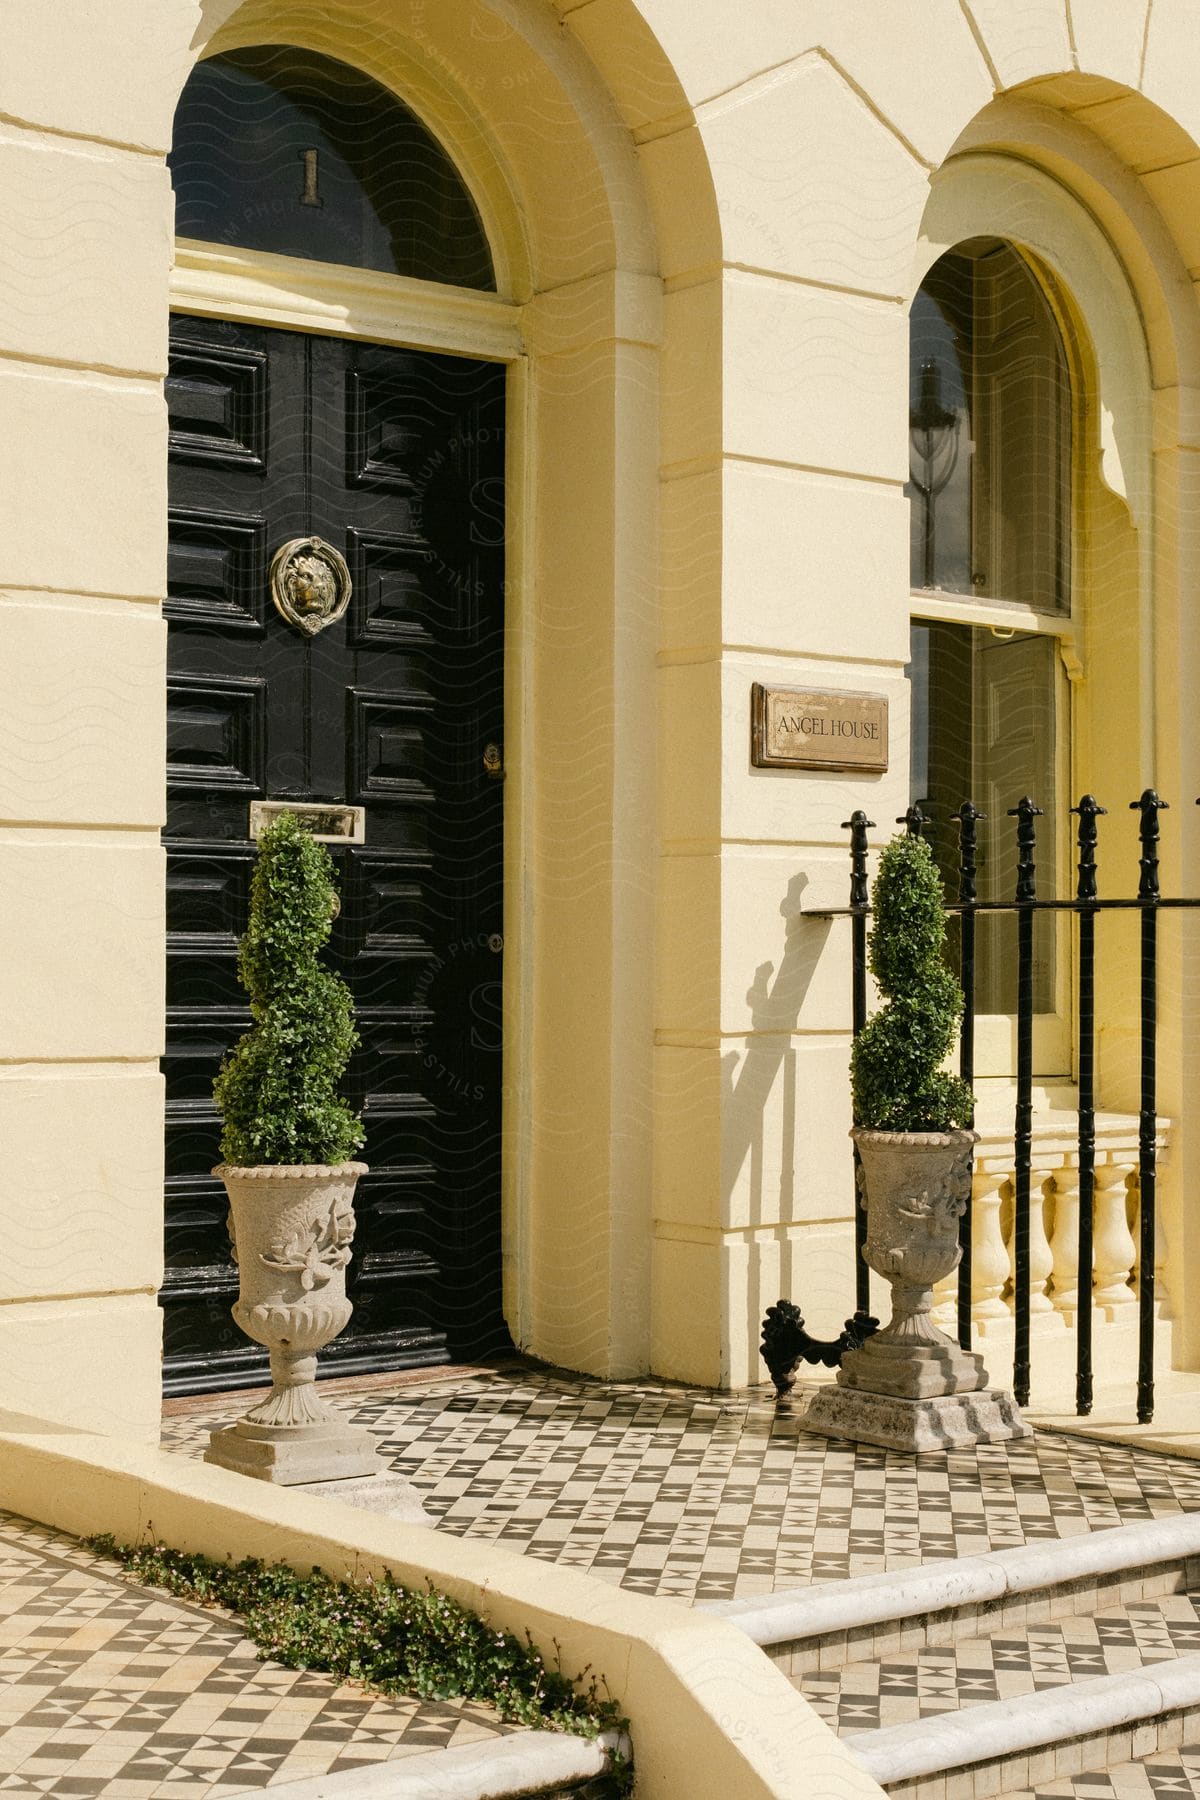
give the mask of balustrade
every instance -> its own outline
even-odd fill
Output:
[[[1080,1179],[1077,1154],[1058,1152],[1049,1158],[1059,1166],[1046,1168],[1037,1147],[1038,1125],[1035,1121],[1030,1217],[1030,1315],[1036,1317],[1059,1313],[1069,1326],[1079,1306],[1079,1235]],[[1137,1121],[1127,1121],[1127,1142],[1099,1154],[1095,1171],[1094,1204],[1093,1301],[1111,1319],[1122,1308],[1136,1305],[1137,1245]],[[989,1144],[977,1158],[972,1187],[971,1321],[985,1330],[1011,1317],[1014,1270],[1012,1154],[998,1155]],[[934,1319],[944,1330],[953,1333],[958,1279],[953,1273],[937,1285]],[[1167,1135],[1160,1129],[1160,1151]]]

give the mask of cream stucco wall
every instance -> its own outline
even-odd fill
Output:
[[[650,952],[652,934],[654,527],[657,347],[662,321],[653,236],[632,144],[590,59],[540,0],[509,7],[168,1],[145,33],[138,9],[10,6],[3,22],[16,43],[0,104],[13,144],[6,187],[12,272],[0,289],[0,371],[15,428],[0,453],[14,527],[8,534],[15,657],[4,675],[14,699],[0,779],[12,795],[2,876],[11,941],[23,948],[5,967],[0,1048],[18,1141],[39,1148],[37,1205],[14,1167],[4,1212],[14,1219],[16,1273],[0,1298],[4,1397],[53,1415],[149,1435],[158,1416],[158,1284],[161,1274],[162,823],[166,437],[162,391],[171,260],[170,194],[164,160],[176,96],[196,56],[232,43],[289,39],[353,60],[402,92],[450,147],[475,193],[493,242],[511,326],[447,298],[446,319],[427,341],[511,360],[509,625],[506,1302],[518,1341],[598,1371],[645,1368],[649,1338]],[[345,300],[358,329],[426,342],[400,283],[392,316],[377,283]],[[295,321],[306,300],[278,268],[257,267],[264,317]],[[106,1139],[89,1127],[91,1106],[62,1100],[62,1083],[105,1080]],[[216,305],[232,258],[189,269],[189,304]],[[335,328],[336,301],[308,314],[317,330]],[[245,303],[250,270],[231,272]]]
[[[157,611],[164,578],[165,296],[171,237],[171,196],[162,154],[170,124],[171,6],[140,27],[140,77],[116,47],[141,10],[7,6],[2,24],[10,45],[0,77],[0,376],[5,424],[0,453],[4,522],[0,560],[0,892],[6,950],[0,966],[0,1130],[5,1146],[0,1205],[6,1251],[0,1286],[0,1366],[5,1393],[53,1413],[92,1418],[100,1429],[150,1434],[157,1405],[161,1250],[162,865],[157,836],[162,817],[164,629]]]
[[[8,1130],[2,1202],[11,1253],[0,1295],[0,1401],[130,1432],[151,1432],[157,1408],[162,992],[162,691],[165,482],[164,362],[172,249],[166,150],[175,99],[194,57],[227,42],[293,39],[354,60],[395,86],[451,145],[489,223],[513,324],[509,680],[506,1304],[515,1337],[535,1353],[597,1372],[737,1383],[757,1378],[757,1320],[789,1288],[820,1327],[843,1318],[851,1289],[845,934],[799,913],[845,895],[844,819],[860,805],[885,829],[907,801],[906,309],[958,159],[1005,155],[1063,192],[1107,245],[1125,296],[1109,311],[1075,295],[1093,340],[1130,319],[1145,361],[1143,523],[1096,511],[1096,532],[1116,531],[1125,573],[1097,587],[1092,664],[1077,687],[1081,778],[1106,769],[1111,703],[1137,753],[1107,776],[1152,780],[1177,803],[1164,879],[1197,889],[1195,626],[1197,528],[1200,49],[1183,0],[764,0],[736,9],[726,0],[161,0],[150,10],[132,0],[4,0],[0,111],[0,382],[7,426],[0,449],[6,519],[0,573],[0,883],[9,951],[0,974],[0,1108]],[[892,769],[882,779],[751,770],[746,747],[753,680],[873,689],[892,701]],[[1178,998],[1164,1025],[1163,1109],[1181,1122],[1176,1192],[1194,1177],[1189,1118],[1200,1069]],[[1133,631],[1140,682],[1122,687],[1111,646]],[[1200,1268],[1196,1226],[1176,1218],[1180,1268]]]
[[[1085,651],[1074,694],[1079,737],[1072,786],[1114,785],[1113,814],[1148,781],[1178,798],[1163,875],[1175,890],[1195,890],[1194,741],[1177,703],[1195,681],[1196,639],[1172,597],[1196,553],[1176,484],[1190,467],[1196,295],[1194,98],[1184,99],[1200,50],[1184,6],[1007,0],[1002,4],[766,4],[741,12],[733,32],[723,10],[645,0],[639,10],[656,37],[624,106],[650,183],[715,188],[718,221],[679,204],[659,215],[665,299],[658,938],[654,1366],[692,1380],[741,1382],[758,1377],[756,1321],[781,1290],[801,1299],[820,1330],[845,1316],[851,1291],[844,929],[798,921],[799,907],[845,896],[843,820],[859,805],[885,829],[906,804],[904,664],[907,648],[905,306],[940,242],[935,216],[959,156],[991,154],[1044,173],[1101,245],[1076,297],[1107,383],[1141,382],[1139,392],[1088,397],[1089,560],[1080,602]],[[881,780],[751,772],[746,760],[749,682],[774,677],[887,692],[893,701],[893,770]],[[1161,1105],[1179,1124],[1164,1210],[1176,1243],[1186,1232],[1177,1204],[1191,1179],[1195,1069],[1182,1015],[1183,976],[1162,1039]],[[562,9],[611,77],[637,35],[613,0]],[[1103,509],[1102,437],[1115,428],[1129,490]],[[1117,1045],[1130,1013],[1109,1002],[1110,1104],[1129,1104]],[[973,225],[1039,243],[1011,196]],[[688,109],[664,95],[655,68],[663,51],[679,76]]]

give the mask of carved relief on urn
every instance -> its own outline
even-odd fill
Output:
[[[943,1132],[885,1132],[856,1128],[852,1133],[859,1152],[858,1181],[867,1214],[867,1234],[863,1255],[871,1268],[891,1283],[893,1316],[878,1337],[930,1344],[951,1344],[951,1340],[932,1323],[933,1287],[960,1262],[959,1223],[970,1197],[972,1157],[977,1134],[964,1128]]]

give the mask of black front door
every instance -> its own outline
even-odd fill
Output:
[[[256,798],[340,802],[365,808],[365,841],[332,846],[342,891],[330,958],[353,988],[362,1040],[347,1091],[364,1112],[370,1175],[359,1185],[350,1326],[322,1357],[323,1373],[356,1373],[481,1355],[506,1343],[499,1298],[502,857],[503,523],[504,370],[495,364],[182,316],[173,320],[170,382],[169,706],[165,1382],[168,1393],[197,1392],[262,1380],[266,1355],[242,1336],[229,1317],[238,1284],[226,1233],[212,1080],[223,1053],[250,1021],[234,965],[253,856],[248,809]],[[346,557],[353,593],[343,618],[309,638],[271,603],[268,565],[284,541],[317,535]]]

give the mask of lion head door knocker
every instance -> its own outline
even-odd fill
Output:
[[[286,621],[310,637],[336,622],[345,612],[353,589],[346,560],[335,548],[317,536],[289,540],[276,551],[270,566],[270,586],[275,607]]]

